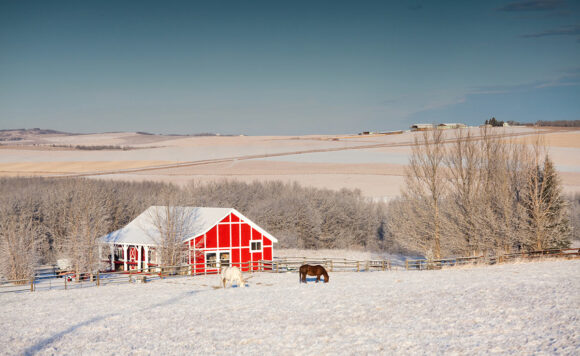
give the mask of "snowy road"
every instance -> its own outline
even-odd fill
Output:
[[[0,317],[3,327],[0,337],[0,354],[88,354],[251,354],[301,355],[312,354],[498,354],[580,354],[580,260],[517,264],[438,271],[407,272],[403,271],[360,273],[330,273],[330,283],[299,285],[297,274],[255,274],[248,282],[249,288],[214,289],[218,284],[216,276],[164,280],[146,284],[118,285],[86,289],[0,295]]]

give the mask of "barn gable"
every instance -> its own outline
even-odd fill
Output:
[[[207,233],[214,227],[219,223],[233,223],[242,222],[246,223],[261,234],[266,238],[272,243],[277,243],[278,241],[276,238],[266,231],[235,209],[234,208],[225,209],[223,210],[227,210],[226,214],[217,219],[216,219],[215,223],[207,227],[207,230],[203,231],[201,230],[197,233],[184,240],[184,241],[188,241],[195,238]],[[201,208],[204,209],[218,209],[216,208]]]

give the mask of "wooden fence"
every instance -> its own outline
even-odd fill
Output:
[[[260,272],[281,273],[297,271],[302,264],[322,265],[330,272],[350,272],[385,271],[394,269],[417,270],[439,269],[454,266],[482,264],[493,264],[519,260],[546,258],[580,258],[580,249],[553,249],[548,250],[508,254],[494,257],[486,256],[462,257],[429,261],[422,259],[407,260],[403,263],[395,263],[385,259],[381,260],[359,260],[328,258],[288,257],[232,264],[249,273]],[[57,276],[55,269],[52,273],[43,273],[29,279],[13,280],[0,280],[0,293],[17,292],[30,292],[44,290],[62,289],[66,290],[125,283],[144,283],[159,279],[189,276],[217,274],[219,270],[208,271],[206,265],[202,263],[192,265],[170,266],[158,266],[129,271],[109,272],[81,273],[78,277],[73,273]]]
[[[167,278],[171,278],[196,275],[210,275],[219,273],[216,267],[212,272],[205,269],[205,264],[200,263],[195,265],[165,266],[156,266],[126,271],[86,273],[80,273],[78,276],[74,273],[57,274],[55,269],[51,267],[53,273],[47,273],[45,268],[43,268],[43,273],[34,277],[29,279],[13,280],[0,280],[0,293],[17,292],[28,292],[44,290],[65,290],[126,283],[144,283],[155,280]],[[239,267],[245,272],[269,271],[270,266],[269,261],[252,261],[254,262],[236,263],[234,265]]]
[[[405,260],[405,270],[415,270],[438,269],[449,267],[465,265],[486,264],[490,265],[492,264],[508,262],[518,260],[531,260],[543,258],[564,258],[571,259],[580,257],[580,248],[576,248],[572,249],[551,249],[536,251],[507,254],[496,256],[487,256],[463,257],[444,259],[429,261],[425,259]]]
[[[359,272],[362,271],[381,270],[379,271],[391,270],[392,266],[391,261],[385,259],[381,260],[358,260],[330,258],[318,258],[320,259],[301,257],[285,257],[283,258],[277,258],[271,261],[259,261],[261,267],[264,270],[276,273],[293,271],[297,271],[301,265],[305,264],[316,265],[322,265],[330,272],[353,271]]]

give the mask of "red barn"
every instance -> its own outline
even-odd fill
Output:
[[[109,245],[111,268],[117,270],[138,270],[158,266],[160,262],[159,253],[170,231],[183,243],[184,252],[182,263],[190,265],[192,273],[216,273],[221,266],[238,266],[244,271],[259,269],[258,260],[272,260],[273,252],[273,244],[278,242],[277,239],[233,208],[180,207],[152,206],[123,228],[102,237],[101,241]]]

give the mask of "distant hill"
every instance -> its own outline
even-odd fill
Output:
[[[34,142],[38,143],[38,139],[48,138],[47,135],[64,136],[69,136],[86,135],[84,134],[67,132],[50,129],[33,128],[31,129],[20,128],[18,129],[0,129],[0,142],[8,143],[12,142],[25,141],[29,143]],[[225,134],[206,132],[190,134],[159,134],[141,131],[137,131],[135,134],[143,136],[172,137],[170,136],[187,137],[203,137],[210,136],[208,137],[219,136],[241,136],[238,134]],[[121,133],[119,132],[105,132],[108,133]]]
[[[21,128],[23,129],[4,129],[0,130],[0,134],[12,133],[25,134],[33,134],[37,135],[52,134],[73,135],[75,135],[75,133],[64,132],[50,129],[42,129],[38,128],[26,129]]]
[[[71,133],[48,129],[33,128],[31,129],[4,129],[0,130],[0,142],[15,142],[29,139],[40,136],[47,135],[61,135],[65,136],[70,135],[79,135],[77,134]]]

